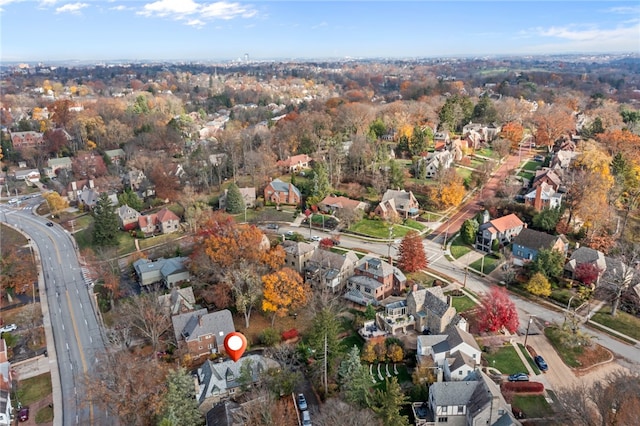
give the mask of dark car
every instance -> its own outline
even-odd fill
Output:
[[[18,414],[18,418],[20,422],[24,422],[29,420],[29,408],[27,407],[23,407],[25,408],[21,408]]]
[[[529,376],[525,373],[516,373],[508,376],[508,381],[512,382],[521,381],[529,381]]]
[[[267,229],[279,230],[277,229],[279,229],[279,225],[274,223],[269,223],[271,224],[267,224]]]
[[[303,411],[307,410],[308,407],[307,402],[305,396],[301,393],[299,393],[297,398],[298,402],[298,406],[299,410]]]
[[[53,227],[54,226],[53,222],[47,222],[46,225],[50,227]]]
[[[534,357],[534,360],[537,365],[540,369],[542,371],[546,371],[548,370],[548,366],[546,362],[542,356],[538,355]]]

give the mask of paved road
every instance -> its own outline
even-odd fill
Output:
[[[99,425],[112,423],[106,416],[84,400],[85,393],[82,387],[83,376],[90,370],[96,361],[96,354],[105,350],[101,332],[98,325],[93,303],[93,297],[84,281],[73,240],[67,231],[56,225],[50,227],[46,225],[47,220],[33,214],[26,204],[16,208],[0,207],[0,220],[20,230],[30,238],[41,263],[42,272],[40,290],[42,299],[48,300],[43,310],[47,309],[49,315],[45,320],[45,328],[49,325],[49,319],[56,351],[49,351],[50,362],[57,363],[59,375],[59,389],[54,382],[54,396],[59,391],[62,403],[62,409],[55,404],[56,419],[55,424],[65,425]]]

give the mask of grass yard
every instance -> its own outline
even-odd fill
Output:
[[[585,368],[607,360],[611,359],[611,353],[600,345],[594,343],[588,346],[572,343],[574,339],[570,331],[565,331],[556,327],[547,327],[544,331],[545,335],[566,365],[573,368]]]
[[[463,242],[460,236],[457,236],[451,243],[450,251],[453,258],[457,259],[470,252],[471,251],[471,247],[463,243]]]
[[[32,404],[42,399],[52,393],[51,375],[47,373],[27,379],[20,380],[17,391],[17,400],[24,406]]]
[[[363,219],[352,226],[348,229],[353,232],[377,238],[388,239],[389,237],[389,230],[387,222],[381,220]],[[403,238],[412,228],[397,225],[393,227],[393,238]]]
[[[417,271],[415,272],[407,273],[405,274],[408,281],[412,281],[427,287],[432,287],[435,278],[430,275],[423,273],[425,272]]]
[[[525,366],[522,362],[515,349],[511,344],[507,346],[503,346],[489,353],[483,353],[482,355],[487,362],[488,366],[496,368],[503,374],[515,374],[515,373],[527,371]]]
[[[545,418],[553,415],[553,411],[550,405],[545,399],[544,395],[514,395],[512,401],[512,406],[519,409],[524,413],[526,418]]]
[[[486,162],[486,160],[481,159],[477,158],[473,158],[471,161],[470,167],[476,169]]]
[[[358,334],[354,332],[347,337],[341,340],[342,345],[345,353],[349,351],[355,344],[361,352],[365,342],[363,338]]]
[[[174,240],[176,240],[182,235],[173,233],[175,234],[170,234],[158,235],[148,238],[139,239],[138,241],[141,251],[157,245],[166,244]]]
[[[46,406],[42,408],[36,413],[35,420],[36,424],[38,424],[52,422],[54,418],[54,414],[53,407]]]
[[[475,308],[477,306],[473,300],[466,295],[460,296],[452,296],[452,304],[458,313],[465,312]],[[451,291],[445,294],[451,296]]]
[[[540,374],[540,372],[539,368],[532,358],[528,351],[525,348],[523,344],[518,343],[518,346],[520,350],[523,354],[524,356],[527,360],[532,369],[535,373],[536,374]]]
[[[476,151],[476,154],[481,156],[495,158],[493,159],[498,159],[499,155],[494,151],[490,148],[483,148],[481,149]]]
[[[472,268],[485,274],[490,274],[498,265],[502,260],[493,254],[489,254],[468,265]]]
[[[528,161],[522,166],[522,170],[525,171],[534,172],[540,167],[540,163],[535,161]]]
[[[625,312],[618,310],[616,317],[612,317],[610,313],[610,306],[605,306],[595,314],[592,318],[593,321],[615,330],[619,332],[640,341],[640,318],[638,318]]]
[[[408,219],[404,221],[403,225],[406,227],[414,229],[418,231],[422,231],[427,228],[426,226],[419,222],[415,220],[411,219]]]
[[[471,177],[471,175],[473,172],[472,170],[460,167],[456,167],[456,172],[463,180]]]
[[[531,181],[535,176],[535,174],[531,172],[522,171],[516,176],[518,176],[529,181]]]

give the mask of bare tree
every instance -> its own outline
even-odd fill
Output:
[[[247,262],[243,261],[238,268],[229,269],[226,275],[226,280],[230,285],[234,295],[236,309],[244,315],[245,321],[245,327],[249,329],[251,313],[253,309],[261,299],[263,290],[263,284],[260,276]]]
[[[370,409],[361,409],[335,398],[326,401],[321,412],[314,417],[314,424],[321,426],[332,426],[336,425],[347,426],[375,426],[383,424],[380,421]]]
[[[616,316],[621,297],[626,290],[632,287],[640,281],[640,274],[633,268],[640,260],[640,246],[636,244],[628,246],[622,247],[618,250],[618,255],[605,272],[602,277],[596,291],[598,292],[599,296],[611,302],[611,315]]]
[[[161,343],[167,340],[166,336],[172,325],[169,310],[159,302],[157,293],[143,293],[129,299],[119,307],[124,322],[130,324],[134,332],[146,340],[151,344],[153,351],[153,358],[156,359],[155,355]]]

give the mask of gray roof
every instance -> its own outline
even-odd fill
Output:
[[[177,341],[183,340],[188,341],[196,339],[200,336],[213,333],[216,337],[216,342],[219,348],[223,347],[226,335],[235,331],[232,315],[230,311],[226,309],[208,314],[206,309],[201,309],[196,311],[178,315],[172,317],[174,332]]]
[[[270,182],[271,186],[276,192],[287,193],[289,192],[289,188],[291,187],[293,191],[297,196],[301,196],[301,194],[299,190],[296,186],[286,182],[284,182],[279,179],[274,179],[271,183]]]
[[[569,261],[565,266],[566,270],[574,271],[577,266],[584,263],[593,263],[599,268],[604,271],[606,267],[606,262],[603,253],[588,247],[580,247],[572,253]]]
[[[181,306],[185,306],[186,310],[193,310],[195,303],[195,297],[193,291],[193,289],[190,285],[189,287],[183,288],[173,287],[170,293],[158,297],[159,303],[167,308],[171,313],[172,316],[179,312]]]
[[[429,388],[430,400],[431,398],[436,406],[446,406],[465,405],[465,406],[471,402],[472,397],[478,386],[479,382],[475,381],[455,381],[451,382],[434,382]]]
[[[175,258],[164,259],[163,264],[160,270],[163,277],[166,277],[173,274],[186,271],[185,262],[189,259],[186,257],[173,257]]]
[[[454,348],[462,343],[466,343],[480,352],[480,348],[474,337],[469,333],[462,330],[458,327],[449,324],[445,330],[444,334],[446,334],[449,336],[448,341],[451,348]]]
[[[285,240],[282,245],[285,253],[297,256],[300,256],[315,250],[315,245],[305,242],[298,242],[290,240]]]
[[[309,261],[321,265],[321,267],[333,269],[342,270],[345,264],[348,263],[354,265],[357,263],[358,259],[357,255],[353,252],[349,251],[343,254],[341,253],[336,253],[328,250],[318,249],[313,254]]]
[[[547,233],[534,230],[529,228],[525,228],[513,239],[513,243],[538,251],[541,249],[547,249],[553,246],[559,237],[551,235]]]
[[[358,275],[354,275],[347,280],[350,282],[352,282],[357,285],[358,284],[362,286],[370,288],[373,290],[382,286],[382,283],[370,277]]]

